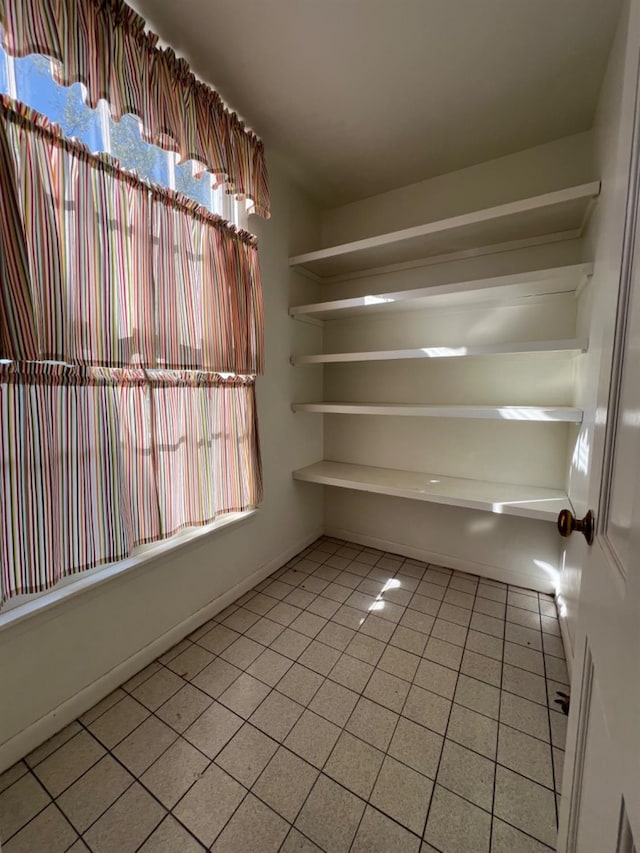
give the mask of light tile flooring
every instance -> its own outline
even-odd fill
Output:
[[[305,852],[354,853],[542,853],[554,848],[566,718],[554,705],[555,691],[566,687],[567,675],[553,598],[324,537],[0,777],[0,821],[3,853],[81,853],[195,853],[206,848],[221,853]]]

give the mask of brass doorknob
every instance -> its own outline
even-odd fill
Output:
[[[561,536],[568,537],[575,531],[582,533],[590,546],[593,544],[595,523],[595,519],[591,509],[587,512],[583,519],[577,519],[569,509],[564,509],[558,514],[557,524],[558,530]]]

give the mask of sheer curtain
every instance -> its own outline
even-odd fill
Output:
[[[166,537],[186,526],[206,524],[222,513],[241,510],[261,502],[262,491],[255,397],[255,375],[263,369],[262,296],[255,237],[235,229],[177,193],[147,185],[106,156],[94,157],[81,145],[62,138],[56,127],[30,110],[4,99],[0,106],[0,342],[0,386],[2,479],[0,483],[1,599],[46,590],[63,577],[128,556],[137,545]]]

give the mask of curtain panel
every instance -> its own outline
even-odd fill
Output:
[[[141,118],[145,140],[178,153],[182,162],[193,159],[214,175],[218,185],[224,183],[228,192],[253,200],[255,212],[267,218],[270,214],[268,180],[263,144],[234,114],[225,108],[220,97],[213,89],[196,79],[187,62],[178,58],[172,50],[158,47],[158,36],[146,30],[145,20],[121,0],[0,0],[0,23],[5,29],[5,48],[16,58],[39,52],[56,61],[55,77],[63,86],[81,81],[87,88],[89,106],[95,107],[100,99],[107,100],[115,120],[128,113]]]
[[[262,494],[253,378],[226,378],[198,372],[152,371],[25,363],[0,364],[0,440],[3,476],[0,482],[0,603],[20,594],[42,592],[69,575],[130,556],[136,546],[168,537],[186,526],[205,525],[221,513],[239,511],[260,503]]]
[[[256,240],[252,235],[234,228],[193,201],[165,188],[148,186],[133,173],[121,169],[112,157],[91,155],[83,145],[63,138],[58,127],[28,108],[3,98],[0,104],[0,252],[0,358],[22,361],[52,360],[95,366],[185,369],[252,374],[263,372],[263,306]]]

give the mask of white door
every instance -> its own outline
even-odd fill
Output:
[[[574,654],[574,662],[558,848],[563,853],[640,853],[640,254],[638,153],[640,139],[637,101],[623,248],[623,256],[611,374],[601,379],[595,434],[597,470],[593,470],[590,492],[596,514],[596,534],[592,547],[573,541],[581,535],[573,532],[571,553],[581,550],[582,576]]]

